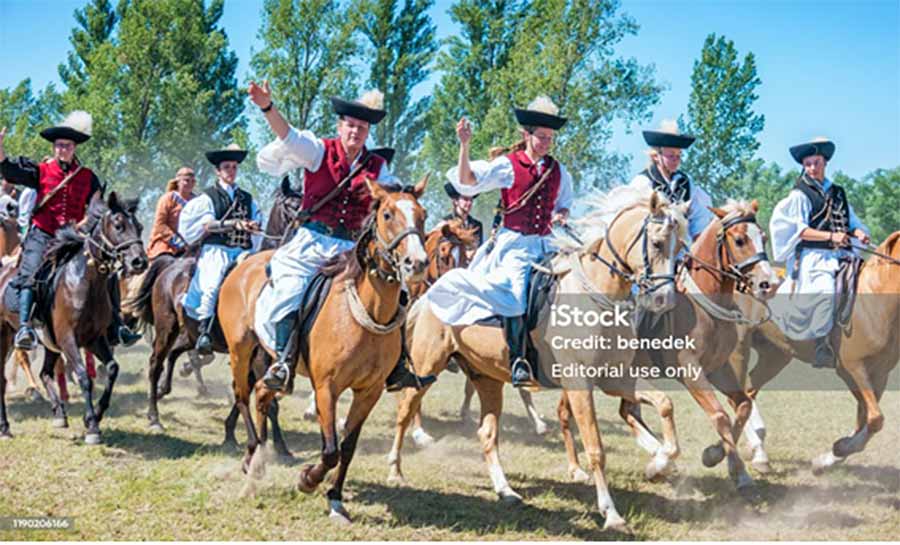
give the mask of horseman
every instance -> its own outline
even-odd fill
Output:
[[[264,289],[256,304],[255,330],[269,346],[273,345],[271,328],[274,323],[274,343],[277,359],[264,376],[265,386],[276,391],[284,391],[296,358],[291,357],[290,337],[296,327],[301,297],[309,282],[328,259],[353,248],[370,210],[372,200],[365,182],[368,177],[385,186],[399,188],[399,182],[390,172],[385,158],[369,151],[365,145],[371,126],[378,123],[385,115],[382,92],[370,91],[357,101],[331,98],[333,111],[338,117],[336,138],[320,138],[308,130],[297,130],[287,122],[274,105],[267,81],[261,87],[252,81],[248,91],[253,102],[260,108],[277,139],[262,149],[257,157],[260,170],[279,176],[298,168],[304,168],[302,215],[308,217],[290,241],[275,251],[270,262],[271,286]],[[402,357],[386,380],[390,392],[406,387],[420,387],[433,382],[434,377],[417,377],[409,372]]]
[[[212,353],[212,340],[210,336],[220,284],[231,265],[241,254],[252,250],[258,241],[252,234],[260,230],[261,214],[252,195],[236,185],[238,166],[248,153],[233,144],[224,149],[206,152],[206,157],[215,168],[217,182],[184,206],[179,218],[178,233],[188,244],[203,241],[194,274],[183,302],[185,312],[199,323],[199,334],[195,348],[199,353],[207,355]]]
[[[177,172],[175,177],[167,183],[165,192],[160,198],[157,205],[147,253],[149,259],[153,259],[161,255],[176,256],[184,250],[184,241],[177,233],[181,212],[190,200],[196,196],[193,191],[196,181],[194,171],[189,167],[182,167]]]
[[[773,313],[773,318],[788,338],[799,341],[815,339],[815,368],[835,368],[835,353],[831,341],[831,333],[834,325],[836,281],[858,258],[851,244],[851,238],[857,239],[864,245],[869,243],[870,238],[866,228],[856,215],[843,188],[826,177],[826,167],[835,152],[835,144],[826,138],[819,138],[791,147],[790,154],[802,167],[802,171],[790,193],[774,207],[770,224],[774,259],[787,263],[787,277],[776,292],[784,300],[791,299],[780,312]]]
[[[675,122],[667,119],[661,123],[659,130],[642,130],[644,139],[649,148],[647,152],[649,159],[649,165],[631,180],[629,186],[642,190],[648,187],[665,196],[673,204],[679,204],[690,201],[690,207],[688,211],[689,233],[691,240],[695,240],[715,217],[711,210],[712,202],[708,193],[696,184],[683,172],[679,170],[683,150],[689,148],[696,137],[679,133]]]
[[[451,200],[453,209],[451,213],[442,218],[442,223],[450,221],[455,219],[459,221],[462,228],[467,229],[474,229],[475,235],[475,243],[466,249],[466,262],[470,262],[478,248],[483,242],[483,227],[482,223],[469,214],[473,205],[474,197],[461,195],[451,183],[447,182],[444,186],[445,191]],[[440,223],[436,228],[440,229]]]
[[[41,137],[53,144],[53,157],[39,163],[25,157],[11,159],[6,156],[3,146],[6,129],[0,130],[0,172],[9,182],[34,189],[35,205],[31,212],[31,227],[24,239],[17,276],[10,285],[19,292],[18,302],[20,325],[15,337],[15,347],[30,351],[34,346],[36,336],[31,324],[31,314],[34,301],[34,276],[41,265],[45,248],[60,227],[82,222],[91,199],[97,191],[103,192],[103,186],[94,172],[82,165],[76,154],[76,147],[89,139],[92,131],[92,117],[84,111],[73,111],[58,125],[40,131]],[[120,342],[128,346],[141,338],[122,324],[117,283],[111,278],[110,289],[114,310],[114,320],[109,337],[111,345]],[[88,218],[88,230],[100,218]]]
[[[510,148],[492,150],[492,161],[469,161],[469,149],[472,133],[468,120],[462,118],[456,127],[460,146],[458,166],[446,173],[450,182],[461,195],[473,196],[486,191],[501,189],[500,214],[502,225],[476,253],[473,261],[467,269],[453,269],[440,278],[425,294],[434,314],[445,323],[452,325],[468,325],[495,315],[501,315],[508,345],[512,382],[517,388],[534,382],[532,366],[525,358],[525,334],[526,286],[532,263],[539,261],[552,249],[548,241],[552,223],[565,223],[573,200],[572,179],[564,167],[549,154],[556,133],[568,120],[558,115],[558,109],[549,98],[540,95],[524,109],[515,109],[515,116],[521,128],[522,140]]]

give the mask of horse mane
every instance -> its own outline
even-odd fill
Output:
[[[143,276],[140,286],[134,296],[122,301],[121,306],[123,311],[126,311],[138,317],[140,327],[154,323],[153,322],[152,293],[155,282],[162,271],[174,262],[176,258],[170,255],[164,254],[151,260],[149,269]]]
[[[725,204],[720,208],[727,214],[720,220],[724,223],[737,218],[754,216],[756,213],[753,209],[750,202],[743,200],[737,200],[729,198]]]
[[[50,240],[45,251],[45,260],[50,263],[59,266],[69,260],[82,250],[85,240],[85,236],[80,233],[72,226],[64,226],[56,231],[54,238]]]

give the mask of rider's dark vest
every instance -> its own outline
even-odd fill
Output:
[[[810,216],[807,223],[811,227],[818,230],[833,232],[848,232],[850,215],[848,203],[844,189],[833,182],[826,193],[820,184],[814,180],[804,175],[798,178],[794,188],[800,191],[809,199],[811,206]],[[806,248],[832,248],[831,242],[825,241],[801,241],[799,245]]]
[[[215,219],[219,221],[232,219],[239,220],[252,220],[252,206],[253,198],[251,194],[239,188],[235,188],[234,199],[230,197],[227,191],[222,188],[217,183],[211,187],[207,188],[204,192],[211,200],[213,204]],[[211,234],[205,238],[203,244],[211,244],[250,249],[252,244],[249,232],[233,230],[226,233],[217,233]]]
[[[519,209],[504,216],[503,223],[504,227],[526,235],[550,235],[552,216],[561,185],[561,175],[558,163],[552,157],[548,156],[546,160],[551,165],[552,171],[539,190]],[[524,151],[515,151],[506,156],[512,165],[514,174],[514,184],[509,188],[501,190],[501,200],[504,208],[509,208],[516,204],[522,197],[541,177],[537,167],[530,159]]]
[[[370,153],[364,166],[358,175],[335,197],[310,217],[310,222],[321,222],[333,230],[354,232],[359,230],[368,214],[372,202],[371,195],[366,184],[366,178],[377,179],[385,160],[377,155]],[[339,139],[322,139],[325,149],[319,169],[314,172],[305,171],[303,201],[302,206],[303,210],[308,210],[324,197],[353,170]],[[361,153],[365,156],[368,152],[364,147]]]
[[[690,200],[691,196],[690,187],[690,182],[688,176],[680,171],[676,171],[672,176],[673,185],[667,182],[659,172],[656,166],[654,165],[640,173],[649,179],[653,190],[664,195],[673,204],[680,204]]]
[[[51,235],[55,233],[58,228],[70,222],[79,222],[84,218],[85,212],[91,192],[93,173],[89,168],[82,168],[66,186],[58,192],[38,210],[34,214],[32,218],[32,224]],[[40,203],[46,195],[53,191],[66,177],[69,173],[64,172],[57,160],[39,163],[39,186],[36,198],[36,203]],[[77,168],[74,164],[71,169]]]

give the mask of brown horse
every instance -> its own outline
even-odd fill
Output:
[[[851,435],[837,439],[829,451],[813,458],[813,472],[819,473],[854,454],[864,450],[869,440],[883,427],[884,419],[879,403],[900,355],[900,335],[896,325],[900,319],[900,251],[900,230],[893,233],[877,248],[877,252],[890,258],[872,257],[861,266],[858,278],[858,296],[853,311],[849,329],[841,331],[837,373],[857,400],[856,428]],[[758,394],[762,388],[779,374],[794,358],[810,364],[815,360],[813,341],[795,341],[787,338],[775,323],[768,322],[756,327],[746,326],[739,329],[739,342],[729,361],[731,372],[738,377],[754,403],[750,424],[745,429],[745,435],[753,451],[752,466],[762,473],[770,471],[769,460],[764,447],[766,429],[759,410]],[[759,312],[758,304],[743,297],[739,302],[746,313]],[[757,364],[748,372],[750,348],[757,350]],[[710,456],[710,463],[718,463],[722,458]],[[722,447],[714,445],[708,448],[718,453]]]
[[[155,431],[165,431],[159,418],[158,402],[171,392],[175,363],[182,354],[193,351],[196,340],[196,329],[184,315],[181,298],[187,292],[196,263],[196,257],[190,255],[178,258],[164,255],[154,259],[134,295],[124,305],[144,324],[152,325],[154,329],[153,345],[148,368],[149,389],[148,400],[148,418],[150,428]],[[264,242],[283,241],[302,202],[302,195],[292,189],[286,177],[276,192],[272,207],[269,213]],[[287,457],[291,456],[283,437],[277,417],[278,413],[277,401],[273,401],[271,416],[275,446],[278,453]],[[237,445],[234,430],[238,414],[236,404],[225,422],[225,443]],[[260,377],[268,363],[263,352],[259,351],[251,371]],[[227,347],[222,343],[214,343],[216,352],[227,353]],[[193,371],[203,385],[199,369],[195,367]],[[163,367],[166,374],[162,377]]]
[[[614,210],[620,210],[603,235],[594,233],[576,251],[563,253],[554,260],[553,272],[561,276],[557,293],[578,294],[605,309],[628,306],[632,284],[640,285],[642,308],[652,313],[667,311],[675,304],[675,258],[686,232],[685,205],[671,206],[654,193],[649,194],[626,187],[612,192],[591,211],[585,221],[589,226],[595,217]],[[480,325],[448,326],[435,316],[427,299],[422,298],[411,309],[407,327],[411,358],[418,374],[437,374],[444,370],[451,356],[455,356],[474,384],[481,402],[481,425],[478,432],[494,489],[502,501],[518,503],[522,499],[509,485],[500,462],[498,444],[503,385],[510,380],[507,345],[501,328]],[[590,379],[564,379],[560,382],[568,396],[588,454],[595,482],[599,509],[606,519],[605,527],[622,527],[625,523],[614,506],[604,475],[605,457],[595,414]],[[578,362],[582,367],[604,368],[614,361],[630,362],[634,351],[624,351],[599,357],[594,350],[551,350],[545,339],[552,338],[549,307],[542,312],[531,338],[539,352],[541,362]],[[407,390],[399,411],[393,447],[389,456],[389,480],[403,482],[400,454],[406,429],[427,389]],[[638,400],[632,381],[612,381],[600,385],[613,390],[632,389],[618,394]],[[629,328],[609,328],[623,335],[631,332]]]
[[[778,281],[765,253],[763,230],[756,223],[757,201],[751,203],[731,202],[721,209],[712,209],[718,219],[709,224],[693,244],[685,262],[680,289],[684,294],[673,312],[675,327],[665,332],[675,337],[693,339],[695,347],[660,354],[656,359],[673,369],[673,373],[688,390],[710,419],[725,445],[724,450],[729,459],[729,471],[738,488],[749,486],[752,482],[736,449],[736,442],[750,413],[751,401],[735,377],[722,372],[711,379],[717,388],[726,395],[738,414],[733,426],[707,380],[707,376],[722,367],[736,345],[738,325],[750,320],[735,307],[734,295],[744,289],[761,301],[772,296]],[[645,474],[651,479],[664,474],[660,472],[678,453],[678,445],[663,445],[643,426],[632,426],[639,445],[655,458]],[[560,414],[570,469],[578,465],[574,442],[567,420],[570,409],[561,406],[566,402],[565,395],[561,401]],[[621,399],[620,416],[625,420],[640,419],[639,407],[627,399]],[[648,368],[658,364],[648,352],[641,351],[632,365]],[[704,452],[704,461],[710,455]]]
[[[301,470],[298,486],[304,492],[314,492],[329,471],[341,462],[333,484],[327,494],[332,518],[346,522],[350,520],[342,502],[343,485],[363,425],[369,413],[380,398],[388,375],[398,360],[401,349],[400,327],[404,321],[405,309],[399,305],[402,281],[416,281],[424,274],[427,258],[422,242],[425,213],[417,201],[426,188],[427,176],[409,192],[389,192],[372,181],[367,181],[374,209],[354,249],[343,254],[323,269],[328,274],[336,275],[308,336],[308,362],[298,354],[298,372],[309,377],[315,391],[322,442],[321,462],[314,466],[308,465]],[[255,384],[258,433],[254,428],[249,406],[251,384],[247,378],[252,353],[261,346],[253,329],[256,301],[266,281],[265,267],[272,254],[264,251],[244,261],[224,282],[220,294],[219,318],[229,348],[235,397],[251,438],[243,464],[246,471],[254,451],[266,441],[266,413],[275,394],[260,381]],[[336,425],[336,401],[345,389],[353,390],[353,398],[340,445]],[[238,307],[246,312],[225,312]]]
[[[40,375],[51,401],[55,427],[67,427],[65,408],[54,388],[56,365],[62,354],[74,369],[85,400],[86,444],[100,443],[99,424],[108,408],[119,370],[106,337],[107,331],[113,320],[113,307],[108,288],[110,274],[119,269],[126,275],[137,274],[147,268],[147,258],[140,236],[141,226],[136,217],[137,201],[121,201],[113,191],[105,202],[98,192],[92,200],[85,215],[98,219],[86,236],[71,228],[60,229],[46,250],[45,260],[57,267],[54,298],[45,317],[36,311],[37,318],[42,323],[37,331],[46,352]],[[95,409],[93,402],[93,382],[86,369],[81,356],[81,348],[87,348],[106,365],[107,383]],[[5,361],[11,347],[14,333],[19,324],[19,316],[4,307],[0,312],[0,361]],[[4,397],[6,380],[0,376],[0,436],[9,434]],[[18,268],[9,268],[0,273],[0,294],[14,276]]]

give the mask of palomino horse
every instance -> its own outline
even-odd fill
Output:
[[[712,210],[718,218],[708,225],[693,244],[681,277],[682,296],[673,312],[674,326],[664,334],[693,339],[694,347],[657,355],[657,360],[665,359],[664,365],[681,369],[674,373],[711,420],[724,445],[724,451],[729,459],[729,472],[739,489],[749,485],[752,481],[736,449],[736,442],[750,413],[751,401],[735,377],[720,373],[712,380],[716,387],[726,395],[738,414],[734,426],[713,392],[707,377],[722,366],[736,345],[738,325],[750,321],[735,306],[734,295],[743,289],[759,300],[770,298],[779,281],[768,261],[765,251],[763,231],[756,222],[757,202],[730,201],[724,208]],[[632,426],[632,430],[642,432],[636,438],[639,445],[656,458],[662,455],[674,460],[678,453],[678,445],[662,445],[644,426]],[[570,470],[577,462],[574,441],[566,421],[568,410],[561,407],[560,412]],[[624,398],[620,406],[620,416],[625,420],[640,419],[639,407]],[[632,365],[648,367],[656,364],[649,353],[641,351]],[[647,477],[652,479],[658,475],[648,467]],[[565,395],[560,403],[565,403]]]
[[[83,235],[71,228],[61,228],[45,252],[45,260],[60,270],[50,278],[56,279],[53,303],[39,306],[49,308],[49,316],[37,316],[42,323],[37,331],[45,348],[44,364],[40,375],[52,404],[55,427],[67,427],[65,408],[54,388],[55,368],[61,353],[74,369],[85,401],[86,444],[100,443],[100,422],[108,407],[119,369],[106,337],[107,331],[113,319],[113,308],[108,288],[109,275],[121,268],[125,275],[138,274],[147,268],[147,259],[140,236],[141,226],[136,217],[137,200],[121,201],[113,191],[105,202],[98,192],[89,205],[86,217],[98,218],[89,234]],[[107,382],[95,411],[93,402],[93,382],[86,369],[81,356],[81,348],[87,348],[106,365]],[[12,339],[19,322],[19,316],[4,307],[0,313],[0,361],[5,361],[12,344]],[[6,287],[18,268],[11,268],[0,273],[0,294]],[[0,401],[0,435],[9,435],[4,401]],[[0,383],[0,400],[4,398],[5,383]]]
[[[562,293],[576,294],[605,310],[630,307],[631,288],[636,282],[640,288],[639,305],[651,313],[664,312],[675,304],[675,258],[686,232],[685,205],[672,206],[652,192],[648,193],[624,187],[615,190],[589,212],[585,223],[590,224],[612,210],[620,210],[602,236],[592,232],[588,244],[556,257],[553,264],[554,274],[562,275],[555,299]],[[481,425],[478,433],[495,491],[502,501],[518,502],[522,499],[509,485],[500,462],[498,444],[503,384],[510,381],[507,345],[501,328],[480,325],[448,326],[435,316],[426,298],[422,298],[411,310],[407,325],[411,358],[418,374],[437,374],[444,370],[451,356],[455,357],[475,385],[481,403]],[[606,518],[605,527],[623,527],[625,522],[614,506],[604,475],[605,459],[593,404],[592,381],[582,375],[577,378],[562,378],[562,386],[567,394],[587,451],[596,486],[599,510]],[[543,311],[531,336],[543,362],[576,362],[583,367],[604,368],[615,362],[630,363],[633,351],[566,350],[552,351],[545,340],[552,337],[548,306]],[[417,391],[407,390],[399,411],[393,447],[389,456],[389,480],[403,482],[400,457],[405,431],[428,388]],[[637,401],[632,381],[611,381],[600,386],[618,391],[631,388],[630,392],[618,393]],[[610,332],[630,336],[631,327],[606,328]]]
[[[884,418],[879,403],[888,383],[889,375],[896,366],[900,355],[900,334],[896,325],[900,319],[900,230],[891,234],[875,251],[885,257],[872,257],[863,264],[858,274],[858,293],[849,328],[841,333],[837,373],[857,400],[857,417],[854,433],[835,441],[830,451],[813,458],[813,472],[819,473],[854,454],[863,451],[871,437],[883,428]],[[758,395],[761,388],[777,376],[794,358],[810,364],[815,359],[813,341],[798,342],[787,338],[775,323],[767,322],[757,327],[747,326],[740,328],[740,341],[729,361],[731,371],[738,377],[753,400],[753,413],[749,424],[744,431],[753,452],[751,465],[762,473],[770,471],[769,460],[763,444],[766,431],[759,409]],[[743,297],[739,302],[746,313],[758,312],[758,304]],[[748,373],[750,347],[758,351],[757,365]],[[719,463],[722,457],[711,457],[709,463]],[[709,449],[722,450],[718,444]]]
[[[169,256],[160,256],[153,260],[138,289],[125,305],[145,324],[151,324],[154,328],[153,345],[148,367],[149,391],[148,419],[150,428],[157,431],[165,430],[159,418],[158,401],[171,392],[174,367],[177,360],[183,353],[192,351],[197,339],[193,328],[187,327],[180,298],[187,291],[196,263],[196,257],[188,256],[177,258]],[[267,224],[265,242],[284,239],[283,234],[288,231],[293,218],[300,209],[302,196],[290,187],[289,180],[285,178],[275,196]],[[276,400],[271,414],[275,447],[279,454],[287,457],[291,456],[283,437],[277,418],[278,412]],[[225,423],[225,443],[237,445],[234,430],[238,414],[234,405]],[[253,369],[257,376],[265,371],[267,364],[261,351]],[[216,351],[226,353],[227,347],[214,342]],[[161,382],[164,363],[166,375]],[[194,370],[202,384],[198,368]]]
[[[315,466],[307,465],[301,471],[297,488],[306,493],[314,491],[329,471],[341,463],[328,494],[331,517],[344,522],[350,521],[342,502],[343,485],[363,425],[371,410],[380,398],[388,375],[398,360],[401,350],[401,327],[405,318],[405,309],[400,306],[401,281],[417,281],[424,273],[428,260],[422,243],[425,212],[416,200],[425,192],[427,177],[412,188],[399,192],[390,192],[369,179],[366,183],[372,196],[374,213],[369,217],[355,247],[324,267],[322,271],[335,276],[306,342],[308,362],[297,349],[298,372],[309,377],[316,396],[322,440],[321,461]],[[261,345],[253,329],[256,301],[266,281],[265,267],[271,256],[271,252],[263,252],[243,261],[224,282],[220,293],[221,309],[243,308],[245,312],[218,312],[230,353],[235,397],[251,438],[243,465],[246,471],[256,447],[266,442],[266,413],[275,394],[260,381],[255,384],[258,433],[254,429],[249,407],[250,387],[248,369],[253,352]],[[336,401],[345,389],[353,389],[353,398],[340,445],[336,424]]]

